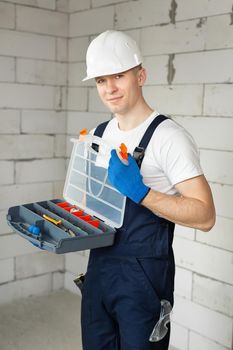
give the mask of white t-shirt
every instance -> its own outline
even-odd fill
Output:
[[[191,136],[182,126],[169,119],[162,122],[157,128],[153,134],[147,147],[141,167],[141,173],[145,184],[155,190],[168,194],[176,194],[175,184],[194,177],[203,174],[200,164],[197,146]],[[119,130],[117,118],[113,118],[108,124],[102,137],[105,140],[114,148],[118,149],[122,142],[127,146],[128,151],[132,156],[134,150],[139,144],[146,130],[152,121],[159,113],[153,112],[150,117],[137,127],[128,131]]]

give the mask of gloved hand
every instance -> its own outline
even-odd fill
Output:
[[[110,181],[115,188],[124,195],[128,197],[133,201],[139,204],[149,191],[151,189],[143,183],[139,168],[134,158],[129,154],[128,157],[128,165],[125,165],[119,158],[115,150],[111,150],[111,157],[109,163],[108,172],[108,176]]]

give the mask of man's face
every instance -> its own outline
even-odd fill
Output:
[[[98,92],[100,97],[102,101],[111,112],[117,114],[122,115],[126,114],[135,107],[138,102],[141,95],[142,77],[145,73],[143,68],[136,67],[125,72],[120,73],[116,74],[98,77],[95,79]]]

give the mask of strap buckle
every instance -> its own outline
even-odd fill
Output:
[[[138,146],[134,149],[133,153],[133,157],[136,161],[140,169],[140,167],[142,162],[145,154],[145,149],[142,147],[138,147]]]

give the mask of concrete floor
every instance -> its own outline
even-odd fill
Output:
[[[80,297],[67,291],[61,291],[46,296],[32,297],[6,304],[0,306],[0,350],[81,350],[80,311]]]

